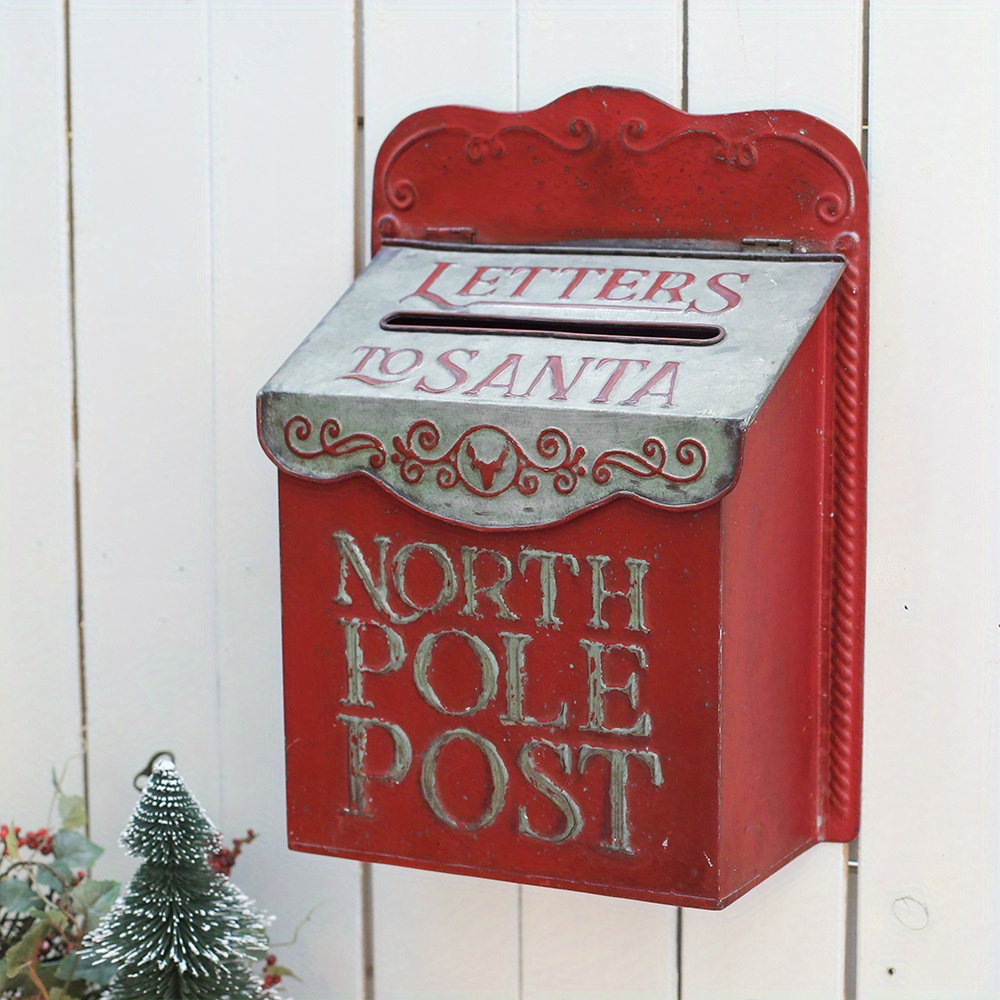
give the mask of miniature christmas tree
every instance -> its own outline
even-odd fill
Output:
[[[158,762],[120,841],[129,854],[144,859],[128,888],[90,938],[87,959],[91,964],[108,963],[118,970],[106,1000],[259,1000],[266,994],[249,963],[267,954],[266,920],[228,878],[210,867],[207,854],[217,846],[220,836],[169,760]]]

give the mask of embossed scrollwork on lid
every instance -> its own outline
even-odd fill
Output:
[[[683,466],[695,466],[687,475],[668,471],[669,452],[666,444],[659,438],[650,436],[643,443],[640,454],[622,449],[609,450],[600,455],[593,464],[591,472],[593,480],[600,485],[610,482],[614,468],[642,479],[660,478],[675,484],[691,483],[699,479],[707,467],[708,455],[705,445],[694,438],[685,438],[679,442],[674,452],[675,460]]]
[[[324,456],[339,458],[365,451],[373,451],[368,460],[369,466],[376,469],[385,467],[387,455],[385,447],[379,439],[367,433],[353,433],[341,438],[342,428],[340,422],[333,418],[324,420],[316,436],[315,447],[308,450],[294,442],[308,442],[313,435],[313,423],[303,415],[295,415],[287,421],[284,428],[284,439],[289,450],[299,458],[314,459]]]
[[[431,420],[419,420],[411,426],[404,437],[396,436],[393,441],[396,451],[391,460],[399,466],[401,479],[412,485],[420,483],[426,472],[433,470],[436,483],[441,489],[452,489],[459,485],[475,495],[486,498],[496,497],[512,489],[526,496],[534,494],[540,488],[540,475],[552,475],[552,487],[562,495],[570,494],[587,471],[582,463],[585,452],[584,446],[573,447],[566,433],[557,428],[547,428],[539,434],[535,444],[538,459],[531,457],[517,439],[508,432],[494,425],[484,424],[467,429],[443,452],[435,454],[441,443],[441,431]]]
[[[321,480],[356,471],[365,466],[372,470],[386,470],[377,477],[389,484],[397,477],[408,486],[429,485],[448,491],[459,487],[476,497],[492,499],[512,491],[528,498],[544,490],[568,498],[589,475],[594,486],[606,486],[616,480],[610,491],[627,490],[629,477],[676,485],[690,484],[701,478],[708,464],[707,446],[693,437],[685,437],[671,450],[660,437],[648,436],[637,449],[617,448],[603,451],[588,470],[585,445],[574,444],[565,430],[549,426],[539,432],[528,448],[511,432],[494,424],[477,424],[446,440],[439,426],[431,419],[417,419],[387,447],[377,435],[361,432],[345,434],[340,420],[330,417],[317,426],[301,413],[288,419],[283,427],[285,444],[292,455],[304,460],[346,459],[338,472],[334,466],[318,469]]]

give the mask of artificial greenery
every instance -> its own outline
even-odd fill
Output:
[[[228,848],[219,845],[218,834],[176,774],[166,767],[150,782],[122,839],[130,851],[147,859],[114,910],[120,883],[91,877],[90,870],[103,851],[85,836],[86,814],[83,797],[63,794],[56,777],[53,807],[61,817],[58,829],[42,828],[25,832],[12,823],[0,826],[0,999],[5,1000],[112,1000],[124,997],[161,998],[267,998],[275,1000],[282,978],[294,975],[270,953],[253,974],[248,961],[267,952],[267,939],[262,918],[227,878],[244,846],[257,837],[252,830]],[[122,950],[123,957],[136,957],[141,941],[153,963],[171,951],[168,942],[175,928],[192,949],[188,972],[178,975],[171,962],[156,974],[148,961],[131,968],[123,965],[117,977],[109,930],[114,912],[120,929],[137,948]],[[207,923],[214,945],[204,950],[199,944],[204,928],[191,928],[192,907],[212,910]]]
[[[170,760],[162,759],[156,765],[120,842],[129,854],[144,859],[129,886],[88,940],[83,959],[97,966],[110,965],[117,969],[106,1000],[264,1000],[264,989],[250,963],[268,955],[267,921],[228,878],[213,868],[208,855],[219,847],[219,835]]]
[[[53,775],[61,827],[52,833],[46,828],[25,832],[12,824],[0,826],[0,997],[51,1000],[94,1000],[101,995],[113,969],[93,967],[81,960],[80,947],[86,934],[93,930],[118,896],[119,883],[90,877],[88,871],[103,851],[84,835],[86,814],[82,797],[63,794]]]

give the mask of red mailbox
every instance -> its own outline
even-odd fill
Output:
[[[851,840],[858,822],[861,642],[863,627],[867,221],[865,174],[854,146],[833,127],[794,111],[694,117],[632,90],[596,88],[572,93],[535,112],[499,113],[459,107],[433,108],[405,119],[386,140],[375,168],[373,262],[259,395],[259,437],[279,469],[289,838],[294,849],[696,906],[722,907],[818,840]]]

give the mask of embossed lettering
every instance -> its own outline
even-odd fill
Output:
[[[510,294],[510,299],[521,297],[538,274],[544,271],[554,273],[558,273],[558,268],[554,267],[529,266],[525,265],[509,269],[512,276],[522,271],[527,272],[526,276]]]
[[[565,401],[569,393],[575,386],[590,364],[594,362],[596,358],[588,357],[582,358],[575,374],[567,386],[565,381],[562,356],[550,355],[528,388],[524,393],[517,394],[518,398],[530,397],[547,373],[551,376],[554,393],[547,398],[554,400]]]
[[[630,607],[630,617],[626,628],[633,631],[650,632],[645,622],[643,582],[650,565],[647,561],[630,557],[624,560],[629,572],[629,588],[625,592],[609,590],[605,585],[604,568],[611,560],[609,556],[595,555],[585,557],[592,569],[592,597],[593,615],[589,622],[590,627],[607,630],[609,626],[602,616],[604,602],[610,597],[621,597],[627,599]]]
[[[608,684],[604,676],[603,655],[607,652],[618,650],[630,653],[635,657],[640,669],[647,669],[646,653],[643,648],[635,645],[617,644],[605,644],[596,641],[581,639],[578,644],[587,652],[589,672],[588,695],[588,721],[580,730],[623,736],[649,736],[652,727],[649,712],[641,712],[635,722],[630,727],[615,727],[606,725],[604,697],[613,692],[625,694],[632,709],[636,709],[638,705],[638,675],[632,671],[623,685]]]
[[[662,397],[665,401],[662,406],[666,407],[672,405],[672,398],[679,362],[665,362],[655,374],[638,390],[631,396],[623,401],[620,405],[634,405],[647,396]],[[654,392],[653,388],[665,379],[669,379],[667,391],[660,391]]]
[[[512,568],[509,559],[497,551],[467,546],[462,546],[461,553],[464,573],[465,603],[458,613],[463,616],[482,617],[477,610],[477,594],[488,598],[495,604],[497,617],[510,620],[517,620],[517,615],[510,611],[503,597],[503,590],[511,580]],[[476,562],[480,556],[489,556],[494,560],[498,568],[499,574],[496,580],[481,587],[477,586],[475,567]]]
[[[579,772],[583,774],[588,761],[595,757],[606,759],[609,763],[609,801],[611,838],[609,842],[602,842],[602,846],[614,851],[632,854],[628,816],[627,790],[629,758],[641,760],[650,772],[654,786],[662,786],[663,780],[660,758],[655,752],[605,748],[583,745],[579,752]]]
[[[682,307],[686,307],[687,303],[681,296],[681,292],[696,280],[694,275],[687,272],[660,271],[642,298],[643,302],[653,302],[658,294],[662,291],[667,293],[669,303],[680,303]],[[675,277],[681,277],[681,282],[677,284],[667,284],[668,280]],[[672,308],[672,305],[661,305],[661,308]]]
[[[525,805],[518,806],[518,833],[552,843],[561,843],[576,837],[583,828],[584,822],[579,806],[566,790],[559,786],[545,774],[538,770],[532,755],[537,748],[545,747],[554,750],[565,775],[573,772],[572,752],[568,744],[556,744],[544,739],[537,739],[528,742],[522,747],[518,757],[519,766],[526,780],[563,814],[565,824],[562,830],[552,835],[545,835],[537,832],[530,826]]]
[[[557,561],[562,561],[573,576],[579,575],[579,563],[571,554],[546,551],[526,548],[521,551],[518,560],[518,569],[524,576],[528,564],[534,561],[538,561],[541,595],[541,613],[536,619],[536,623],[542,627],[560,628],[563,623],[556,614],[557,587],[555,569]]]
[[[460,387],[468,380],[469,373],[458,364],[452,360],[452,356],[460,353],[467,355],[470,361],[475,359],[480,351],[456,348],[444,352],[436,358],[437,363],[451,375],[453,380],[450,385],[439,387],[432,387],[427,381],[426,377],[422,377],[415,385],[416,391],[438,394],[445,393]]]
[[[467,729],[454,729],[441,734],[432,741],[423,757],[420,778],[420,787],[425,799],[433,812],[444,823],[454,829],[472,831],[491,825],[500,813],[505,803],[508,780],[508,772],[494,744],[484,737]],[[448,814],[438,796],[436,767],[438,758],[443,748],[452,742],[459,739],[467,741],[481,750],[488,763],[492,784],[490,800],[479,817],[472,821],[462,821]]]
[[[336,718],[348,725],[348,748],[350,805],[346,812],[356,815],[373,815],[366,797],[366,787],[369,779],[398,784],[408,773],[412,760],[412,751],[409,739],[400,726],[380,720],[340,714]],[[394,760],[389,769],[380,774],[368,772],[365,767],[368,731],[372,728],[377,728],[387,733],[392,741],[394,749]]]
[[[439,305],[449,307],[451,303],[430,289],[447,268],[452,266],[453,262],[438,262],[430,274],[414,292],[400,300],[402,302],[411,297],[420,297]]]
[[[409,616],[401,616],[392,609],[388,602],[388,591],[386,565],[387,554],[390,541],[387,537],[376,536],[373,540],[378,552],[378,579],[375,580],[354,538],[346,531],[337,531],[332,535],[336,541],[340,558],[338,591],[333,599],[336,604],[349,607],[353,602],[347,591],[348,566],[352,567],[378,611],[386,616],[395,624],[403,624],[416,620],[422,612]]]
[[[456,596],[458,587],[455,571],[445,549],[439,545],[422,542],[406,544],[400,548],[394,560],[393,580],[400,599],[409,607],[415,610],[418,617],[428,612],[436,612],[451,602]],[[417,551],[427,552],[440,567],[442,579],[438,594],[430,604],[422,605],[417,603],[408,595],[405,585],[405,571],[411,557]]]
[[[525,648],[532,639],[527,635],[502,632],[500,636],[504,643],[507,661],[506,684],[507,711],[499,718],[506,725],[549,726],[565,729],[567,722],[568,708],[565,702],[561,704],[555,719],[541,720],[526,715],[524,711],[525,665]]]
[[[565,267],[561,269],[561,273],[573,273],[574,277],[570,281],[560,295],[558,299],[568,299],[584,279],[587,274],[592,273],[600,275],[605,273],[605,268],[583,267]]]
[[[732,277],[740,279],[741,284],[745,284],[749,278],[749,274],[742,274],[734,272],[723,272],[709,278],[707,284],[708,289],[714,292],[724,300],[727,304],[715,310],[708,310],[699,308],[696,301],[691,303],[686,311],[700,313],[706,315],[715,315],[729,310],[738,306],[742,298],[737,291],[723,284],[721,280],[724,277]]]
[[[358,347],[355,352],[366,351],[361,360],[350,373],[338,377],[340,378],[356,380],[372,386],[382,386],[397,383],[423,362],[423,352],[413,348],[405,348],[394,350],[384,347]],[[362,371],[379,352],[383,355],[377,366],[378,372],[384,377],[380,378],[367,374]],[[404,358],[408,355],[413,358],[408,362]],[[397,362],[401,357],[405,360]]]
[[[483,388],[505,388],[504,397],[510,397],[514,395],[513,386],[518,374],[518,370],[522,355],[513,353],[508,355],[506,359],[498,365],[484,378],[473,387],[463,392],[464,395],[477,395]],[[505,381],[494,381],[501,375],[509,369],[509,378]]]
[[[364,621],[356,619],[338,619],[339,624],[343,626],[345,631],[345,655],[348,671],[348,696],[340,700],[344,705],[374,707],[373,703],[365,700],[363,692],[363,673],[383,674],[399,670],[403,663],[405,656],[403,641],[400,635],[390,627],[375,621]],[[380,629],[386,639],[387,651],[386,663],[380,667],[372,667],[365,664],[361,643],[361,633],[368,628]]]
[[[591,402],[596,403],[604,403],[608,402],[612,391],[625,374],[630,365],[637,363],[640,367],[640,371],[644,371],[648,366],[650,361],[641,359],[602,358],[596,366],[598,370],[608,363],[614,363],[616,367],[598,394]]]
[[[456,716],[466,716],[473,715],[485,708],[497,693],[499,670],[497,660],[487,644],[477,636],[460,630],[450,629],[425,635],[418,646],[414,659],[414,680],[419,691],[430,706],[444,714]],[[481,674],[479,693],[473,705],[460,709],[452,709],[445,706],[431,683],[429,673],[434,649],[441,637],[450,635],[458,637],[466,642],[478,660]]]
[[[485,265],[476,268],[472,276],[456,294],[468,297],[477,296],[483,297],[495,295],[496,290],[495,285],[501,276],[509,270],[505,267]],[[487,271],[500,271],[495,277],[489,278],[483,277]],[[481,284],[489,286],[488,290],[473,290],[476,284]]]
[[[655,272],[638,268],[619,267],[611,269],[589,266],[568,266],[476,264],[470,266],[440,260],[416,289],[399,301],[417,297],[446,308],[462,305],[454,299],[487,298],[497,302],[515,302],[529,295],[541,305],[571,305],[577,302],[590,302],[627,310],[635,303],[644,303],[658,309],[701,313],[710,315],[725,312],[740,305],[741,293],[724,279],[737,279],[744,285],[750,275],[734,272],[721,272],[706,278],[690,272],[666,270]],[[716,295],[724,304],[712,310],[700,298],[707,292]],[[538,281],[539,275],[569,275],[569,279],[564,285],[557,279]],[[442,284],[453,289],[460,282],[464,282],[457,291],[437,290]],[[606,276],[602,281],[588,281],[589,275]]]
[[[639,280],[639,276],[630,281],[622,280],[626,274],[633,274],[643,277],[647,277],[650,271],[637,269],[621,268],[615,268],[607,281],[595,298],[600,299],[618,301],[627,301],[635,298],[635,291],[622,295],[611,294],[617,289],[634,289]]]

